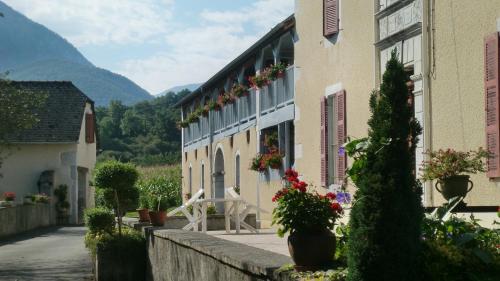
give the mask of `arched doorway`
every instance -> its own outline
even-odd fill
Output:
[[[223,198],[225,197],[224,168],[224,159],[223,154],[221,149],[217,149],[215,157],[214,174],[214,197],[217,198]],[[217,202],[216,207],[218,213],[224,213],[224,204],[222,203],[218,203]]]

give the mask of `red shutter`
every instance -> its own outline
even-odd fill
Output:
[[[338,0],[324,0],[324,36],[330,36],[335,34],[338,33],[339,29],[338,10]]]
[[[94,143],[94,137],[95,133],[94,124],[94,119],[93,114],[85,114],[85,124],[86,142],[89,143]]]
[[[325,187],[328,185],[328,112],[327,108],[328,104],[327,102],[327,98],[321,96],[320,110],[321,114],[320,118],[321,118],[320,124],[321,124],[320,130],[321,136],[320,148],[321,158],[321,185]]]
[[[499,155],[500,151],[499,126],[499,49],[499,36],[497,32],[485,38],[485,79],[485,98],[486,120],[486,146],[491,155],[487,162],[487,176],[490,178],[500,177],[500,159]]]
[[[336,98],[335,111],[337,123],[336,125],[337,143],[339,148],[343,146],[346,141],[346,124],[345,91],[343,90],[335,94]],[[343,183],[346,171],[346,158],[345,153],[340,154],[337,150],[336,155],[337,162],[336,169],[336,183],[341,184]]]

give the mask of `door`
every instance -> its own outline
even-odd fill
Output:
[[[84,222],[84,209],[86,208],[87,200],[87,179],[88,169],[84,168],[78,167],[78,203],[77,201],[78,211],[78,219],[77,223],[79,224],[83,224]]]
[[[214,180],[214,197],[217,198],[224,198],[225,196],[225,181],[224,176],[225,178],[224,167],[224,159],[222,151],[219,149],[216,153],[215,159]],[[222,203],[216,203],[216,208],[218,213],[224,213],[224,204]]]

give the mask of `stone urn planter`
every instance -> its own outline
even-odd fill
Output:
[[[334,234],[328,230],[314,234],[298,233],[296,232],[291,234],[288,238],[288,246],[290,254],[295,264],[295,269],[298,271],[315,271],[330,266],[334,261],[334,255],[336,247],[336,239]]]
[[[163,226],[165,222],[166,218],[166,212],[164,211],[149,211],[149,215],[151,224],[154,226]]]
[[[440,179],[435,183],[435,187],[437,191],[441,193],[443,197],[447,200],[449,200],[455,197],[466,197],[467,193],[471,191],[473,187],[473,182],[470,180],[468,175],[457,175],[451,177]]]
[[[149,209],[145,208],[141,208],[143,209],[137,209],[137,210],[139,217],[139,222],[150,222]]]

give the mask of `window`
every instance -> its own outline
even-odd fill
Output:
[[[203,189],[204,191],[205,187],[205,166],[202,162],[201,169],[201,189]]]
[[[91,112],[90,114],[85,114],[85,133],[86,143],[94,143],[95,141],[95,135],[94,120],[94,116]]]
[[[285,169],[293,167],[294,163],[294,128],[293,121],[287,121],[271,127],[263,129],[261,133],[260,148],[260,153],[269,153],[272,148],[278,149],[284,156],[283,163]]]
[[[339,0],[324,0],[324,5],[323,9],[324,15],[323,14],[324,25],[323,32],[326,37],[332,36],[338,33],[339,29],[339,16],[338,18],[339,10]]]
[[[189,192],[192,196],[192,168],[190,165],[189,169],[188,182],[189,188]]]
[[[240,155],[238,154],[235,159],[235,187],[241,187],[240,184]]]

